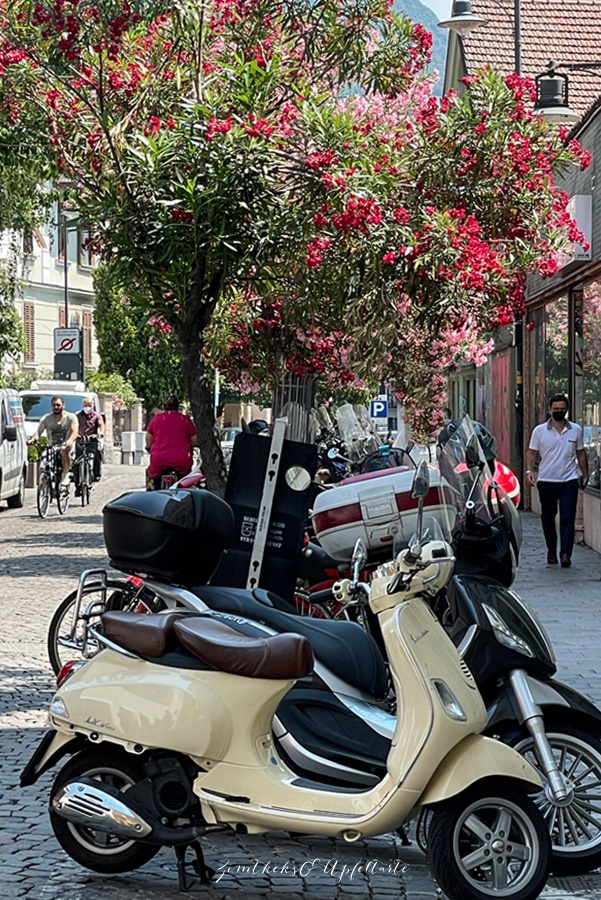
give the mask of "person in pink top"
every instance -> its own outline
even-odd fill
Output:
[[[152,482],[152,489],[160,489],[161,476],[165,468],[174,468],[181,477],[189,473],[192,467],[192,447],[197,446],[197,437],[194,425],[190,417],[179,412],[179,402],[177,396],[169,396],[163,404],[163,412],[156,414],[149,423],[146,434],[146,447],[150,455],[150,462],[147,472],[149,478]]]

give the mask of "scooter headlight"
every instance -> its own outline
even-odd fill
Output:
[[[60,718],[68,718],[68,711],[64,702],[59,696],[55,696],[52,702],[49,710],[50,714],[56,716]]]
[[[533,658],[535,654],[526,641],[521,638],[510,629],[500,614],[494,608],[483,602],[482,607],[493,629],[496,638],[501,644],[526,656]]]

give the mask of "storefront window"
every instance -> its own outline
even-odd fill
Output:
[[[545,399],[545,412],[541,419],[543,422],[547,414],[549,399],[553,394],[560,392],[568,393],[569,381],[568,346],[568,301],[567,296],[563,296],[548,304],[545,309]]]
[[[592,282],[584,286],[582,305],[575,304],[576,379],[582,382],[576,389],[581,396],[582,415],[581,422],[584,432],[584,441],[589,463],[589,488],[600,490],[601,478],[600,468],[601,444],[601,282]]]
[[[563,296],[543,307],[533,311],[529,316],[530,356],[533,371],[531,400],[532,408],[532,426],[545,421],[548,415],[549,398],[556,392],[568,392],[568,296]]]
[[[531,428],[545,420],[546,401],[544,359],[544,310],[540,307],[530,314],[528,326],[530,345],[530,356],[532,368],[532,377],[530,381],[532,393],[530,398],[532,411],[532,417]]]

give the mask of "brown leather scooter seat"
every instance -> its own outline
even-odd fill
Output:
[[[241,634],[223,623],[204,616],[177,620],[173,627],[182,645],[206,664],[219,671],[252,678],[275,679],[299,679],[309,674],[313,667],[313,653],[308,640],[300,635],[289,633],[257,638]]]
[[[143,614],[121,611],[105,612],[101,617],[102,629],[105,637],[119,646],[137,655],[159,657],[178,646],[179,642],[178,638],[174,631],[174,624],[185,614],[175,611],[170,611],[158,614]]]

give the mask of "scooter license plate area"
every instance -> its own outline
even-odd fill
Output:
[[[43,759],[55,738],[57,733],[54,729],[48,729],[21,774],[20,781],[21,788],[35,783],[38,777],[38,770]]]

